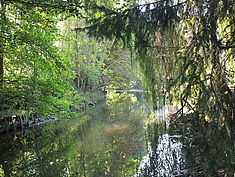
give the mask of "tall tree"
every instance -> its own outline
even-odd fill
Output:
[[[2,85],[0,92],[1,110],[1,117],[14,114],[19,111],[17,114],[30,114],[35,113],[43,115],[51,114],[56,111],[68,110],[69,102],[62,98],[66,92],[69,92],[72,88],[68,80],[72,79],[73,75],[70,69],[71,67],[70,61],[66,58],[59,54],[59,50],[55,46],[55,42],[59,40],[59,36],[57,24],[60,19],[54,15],[57,14],[63,13],[59,11],[63,6],[58,8],[56,12],[52,10],[53,4],[42,5],[41,2],[19,1],[1,1],[1,29],[0,33],[1,37],[0,58],[1,85]],[[14,111],[13,114],[8,111]]]
[[[4,36],[5,26],[6,25],[2,25],[0,31],[0,86],[2,85],[4,73],[3,64],[4,66],[4,44],[3,46],[5,38]],[[0,13],[1,24],[5,24],[6,20],[6,8],[3,2],[0,3],[1,15]]]
[[[0,103],[1,117],[8,116],[8,118],[16,114],[30,115],[36,113],[37,115],[44,116],[55,114],[65,114],[69,109],[72,103],[71,99],[66,99],[73,89],[72,85],[72,81],[75,77],[73,70],[74,61],[81,69],[83,76],[78,78],[84,83],[83,89],[90,92],[92,87],[99,84],[100,80],[100,75],[102,67],[102,62],[98,59],[106,56],[99,56],[104,53],[102,44],[98,52],[91,46],[95,44],[94,40],[87,46],[78,34],[73,42],[81,44],[76,45],[76,50],[80,50],[79,47],[84,46],[87,54],[82,54],[82,52],[77,52],[75,58],[70,58],[74,54],[65,55],[66,51],[62,51],[55,45],[62,39],[59,30],[59,22],[67,19],[72,16],[79,18],[83,17],[85,10],[94,5],[96,1],[84,0],[58,1],[45,1],[41,0],[37,1],[29,0],[2,0],[1,5],[0,20],[1,24],[0,33],[0,80],[2,86],[0,92]],[[108,4],[109,7],[113,2],[97,1],[100,5]],[[90,15],[97,13],[92,11]]]

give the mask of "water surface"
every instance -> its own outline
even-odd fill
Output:
[[[12,176],[21,177],[25,176],[54,177],[66,176],[81,177],[135,177],[149,176],[153,177],[184,176],[226,176],[232,176],[234,173],[234,142],[232,137],[227,136],[227,130],[222,127],[219,130],[214,128],[211,123],[201,123],[200,121],[174,122],[164,121],[166,115],[168,111],[167,107],[154,112],[142,101],[142,97],[140,93],[136,95],[130,94],[118,94],[110,93],[107,102],[100,104],[77,115],[74,119],[57,121],[45,126],[35,127],[15,133],[11,133],[0,137],[0,176]]]

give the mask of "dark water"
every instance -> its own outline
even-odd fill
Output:
[[[69,177],[144,177],[199,176],[233,176],[235,171],[235,162],[234,139],[231,128],[206,121],[193,120],[187,119],[172,123],[163,120],[168,108],[159,110],[154,113],[149,110],[147,106],[140,101],[141,97],[138,92],[137,98],[133,95],[111,94],[107,102],[91,108],[85,112],[78,115],[73,120],[62,120],[54,122],[42,127],[32,127],[31,129],[5,135],[0,137],[0,176],[14,176],[19,177],[28,176],[32,177],[36,176],[43,177],[58,177],[62,176]]]

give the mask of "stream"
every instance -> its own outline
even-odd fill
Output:
[[[235,172],[235,164],[234,135],[228,135],[228,127],[225,128],[214,123],[187,119],[180,121],[171,122],[165,117],[172,112],[172,108],[168,106],[156,111],[152,111],[146,103],[142,93],[131,94],[110,92],[108,95],[107,101],[88,109],[84,112],[76,114],[73,119],[60,120],[40,126],[35,126],[21,131],[8,133],[0,136],[0,177],[6,177],[10,176],[19,177],[89,177],[171,177],[176,176],[181,177],[196,176],[194,177],[233,176]]]

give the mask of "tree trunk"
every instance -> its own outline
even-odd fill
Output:
[[[81,75],[80,72],[79,56],[79,46],[78,44],[79,34],[77,30],[75,32],[75,37],[76,41],[75,42],[75,46],[74,46],[76,51],[76,55],[75,53],[76,59],[75,57],[76,70],[77,74],[76,83],[75,83],[78,90],[79,90],[81,85],[80,80]],[[76,19],[76,26],[78,25],[77,23],[79,23],[78,19]]]
[[[2,44],[0,47],[0,86],[2,86],[3,82],[4,69],[3,68],[3,53],[1,49],[2,49]]]
[[[1,24],[2,28],[0,30],[0,86],[4,85],[3,84],[4,69],[3,65],[4,67],[3,63],[4,65],[4,54],[3,56],[4,51],[3,53],[4,47],[4,28]],[[6,21],[6,16],[5,11],[6,13],[6,8],[4,2],[0,2],[0,21],[2,24],[6,24],[3,22]]]

